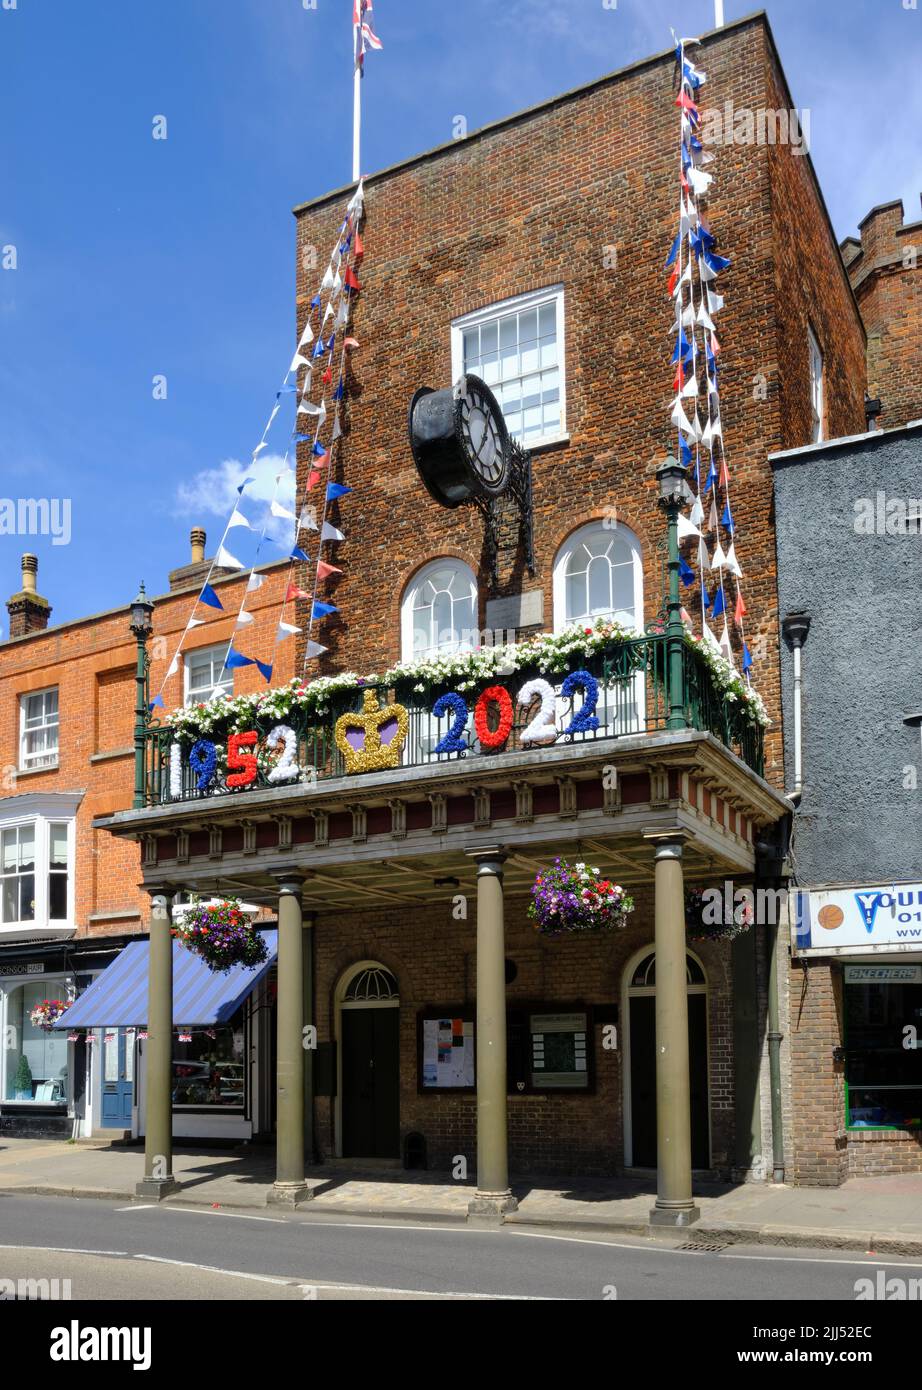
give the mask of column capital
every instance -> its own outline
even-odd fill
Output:
[[[504,865],[509,855],[503,846],[495,845],[480,847],[466,851],[467,855],[475,860],[477,866],[478,876],[487,875],[502,877]]]
[[[656,828],[642,831],[642,838],[654,845],[656,859],[681,859],[685,843],[693,838],[691,831],[680,827],[668,827],[666,828]]]
[[[272,876],[278,888],[280,895],[288,895],[300,897],[305,883],[310,875],[306,872],[298,869],[293,869],[285,872],[274,872]]]

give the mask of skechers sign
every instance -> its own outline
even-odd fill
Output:
[[[922,883],[803,891],[793,894],[793,946],[796,954],[817,956],[871,954],[877,951],[898,952],[922,951]]]

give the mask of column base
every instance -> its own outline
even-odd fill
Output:
[[[650,1210],[649,1221],[650,1226],[677,1228],[682,1228],[692,1225],[700,1219],[700,1210],[696,1205],[678,1207],[667,1207],[655,1206]]]
[[[295,1207],[302,1202],[311,1200],[313,1196],[312,1190],[305,1182],[280,1182],[276,1181],[268,1191],[266,1200],[268,1205],[275,1205]]]
[[[517,1201],[510,1191],[498,1193],[477,1191],[468,1206],[468,1219],[493,1224],[502,1224],[506,1214],[514,1212],[518,1209]]]
[[[181,1184],[170,1174],[169,1176],[161,1178],[146,1177],[136,1184],[136,1196],[152,1199],[159,1201],[181,1190]]]

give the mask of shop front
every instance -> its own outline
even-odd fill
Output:
[[[839,1179],[853,1175],[922,1170],[922,884],[903,883],[817,889],[798,893],[793,917],[795,961],[809,973],[815,999],[825,992],[832,1007],[816,1011],[827,1020],[826,1058],[816,1057],[826,1078],[826,1109],[840,1156]]]
[[[0,1114],[0,1132],[21,1136],[78,1137],[92,1133],[99,1106],[101,1071],[96,1036],[73,1035],[52,1025],[121,950],[121,939],[104,942],[85,938],[64,943],[23,942],[6,944],[0,950]]]
[[[170,1089],[173,1137],[209,1140],[245,1140],[272,1130],[271,1091],[268,1080],[274,1007],[276,932],[266,929],[267,962],[260,968],[241,967],[218,977],[176,943],[173,947],[173,1019],[192,1019],[172,1028]],[[148,1063],[147,995],[149,942],[132,941],[56,1023],[49,1036],[60,1048],[86,1038],[89,1051],[99,1058],[95,1106],[95,1130],[144,1138]]]

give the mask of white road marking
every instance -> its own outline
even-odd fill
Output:
[[[199,1263],[179,1260],[145,1254],[136,1254],[132,1257],[138,1260],[203,1271],[252,1281],[284,1286],[293,1286],[297,1282],[294,1278],[288,1279],[231,1270]]]
[[[222,1210],[215,1210],[201,1209],[183,1206],[167,1205],[163,1209],[184,1214],[214,1217],[224,1217],[230,1219],[240,1219],[278,1224],[287,1224],[283,1218],[273,1218],[233,1212]]]
[[[0,1249],[23,1251],[36,1251],[42,1253],[74,1253],[80,1255],[111,1256],[118,1258],[130,1258],[129,1252],[119,1251],[47,1246],[48,1245],[36,1246],[25,1244],[0,1244]]]
[[[146,1210],[152,1210],[157,1208],[157,1204],[143,1204],[139,1205],[132,1205],[120,1208],[114,1209],[117,1212],[139,1211]]]

